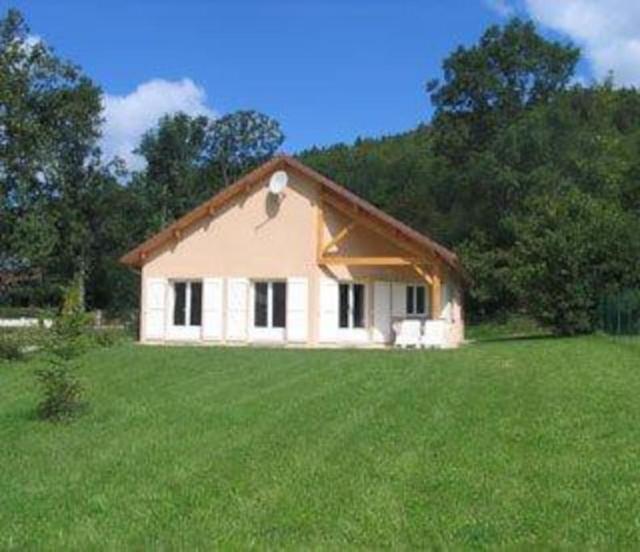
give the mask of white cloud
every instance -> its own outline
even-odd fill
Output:
[[[502,17],[506,18],[515,15],[516,9],[509,0],[484,0],[485,5]]]
[[[601,79],[607,76],[613,70],[614,82],[619,85],[640,85],[640,1],[636,0],[525,0],[524,7],[534,20],[546,27],[567,35],[583,48],[584,53],[591,64],[595,78]]]
[[[104,121],[102,147],[106,159],[118,156],[124,159],[130,169],[135,170],[144,168],[144,160],[132,151],[137,147],[144,132],[155,126],[161,116],[178,112],[183,112],[192,116],[198,115],[215,116],[215,112],[206,105],[206,95],[204,89],[198,86],[191,80],[186,78],[178,81],[169,81],[162,79],[153,79],[142,84],[129,94],[120,96],[107,94],[103,95]]]

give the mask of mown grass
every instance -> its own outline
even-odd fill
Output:
[[[82,373],[89,390],[92,411],[70,424],[55,425],[35,420],[33,370],[38,361],[0,365],[0,548],[91,549],[155,548],[208,549],[215,547],[330,548],[521,547],[632,548],[640,545],[640,341],[593,337],[567,340],[541,339],[479,344],[455,352],[321,351],[141,347],[129,344],[90,353]]]

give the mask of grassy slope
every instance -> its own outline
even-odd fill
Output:
[[[640,342],[593,337],[570,340],[529,340],[489,343],[449,352],[297,351],[234,349],[141,348],[130,345],[92,353],[84,373],[91,390],[92,412],[71,425],[54,426],[33,420],[32,364],[0,365],[0,547],[109,548],[154,546],[207,548],[213,543],[243,547],[253,544],[281,547],[358,545],[363,547],[444,545],[557,544],[616,546],[640,544]]]

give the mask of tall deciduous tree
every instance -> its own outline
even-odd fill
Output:
[[[499,130],[511,122],[526,108],[548,102],[560,91],[566,88],[572,78],[580,53],[578,49],[571,45],[548,40],[540,35],[532,22],[524,22],[516,18],[503,27],[491,25],[476,44],[468,48],[460,47],[443,62],[443,81],[433,80],[426,86],[436,111],[434,122],[437,138],[435,151],[455,162],[465,161],[471,153],[483,150]]]
[[[210,125],[208,139],[208,152],[210,160],[219,172],[225,186],[231,183],[243,173],[260,164],[272,156],[285,140],[278,121],[266,115],[252,110],[248,111],[238,111],[224,116],[216,120]]]
[[[213,186],[207,183],[205,168],[208,162],[206,156],[207,127],[211,124],[205,116],[191,117],[183,113],[162,116],[155,128],[145,133],[136,152],[146,160],[146,168],[139,174],[135,176],[132,185],[139,193],[146,216],[147,231],[156,231],[184,213],[202,200],[204,195],[211,192]]]
[[[8,253],[50,270],[55,266],[63,277],[75,277],[83,284],[87,270],[89,234],[86,208],[95,179],[101,172],[98,143],[101,118],[100,90],[75,66],[58,58],[46,44],[33,38],[21,14],[11,9],[0,23],[0,191],[0,246]],[[37,222],[39,232],[31,231]]]

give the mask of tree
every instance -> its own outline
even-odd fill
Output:
[[[640,285],[640,219],[626,212],[617,203],[596,198],[573,187],[530,198],[527,215],[512,220],[517,241],[513,253],[512,273],[514,286],[527,311],[559,334],[568,335],[593,331],[597,326],[597,309],[602,299],[608,294],[618,292],[626,288]]]
[[[51,49],[41,41],[33,41],[22,15],[17,10],[10,10],[0,23],[0,246],[5,254],[27,260],[29,264],[66,278],[73,277],[83,284],[86,277],[89,238],[86,214],[87,201],[96,178],[102,171],[97,143],[101,120],[100,90],[75,66],[56,57]]]
[[[284,141],[284,136],[277,121],[261,113],[251,110],[249,111],[238,111],[224,116],[211,123],[208,134],[208,154],[211,162],[220,174],[224,186],[228,185],[245,172],[269,159],[274,154]]]
[[[533,23],[514,18],[503,27],[493,25],[487,29],[477,44],[469,48],[460,47],[443,62],[444,77],[442,82],[436,79],[429,82],[426,88],[436,109],[434,125],[437,132],[436,151],[454,162],[467,160],[471,153],[483,150],[500,129],[511,122],[525,109],[546,103],[554,98],[557,93],[565,89],[573,76],[580,53],[574,46],[544,39],[537,31]]]
[[[207,128],[211,123],[205,116],[191,117],[183,113],[172,115],[165,115],[159,121],[157,127],[145,133],[136,152],[146,159],[146,168],[142,173],[135,176],[132,186],[138,193],[147,216],[145,221],[147,233],[156,231],[183,214],[213,192],[214,185],[207,181],[205,168],[208,162],[206,155]]]

